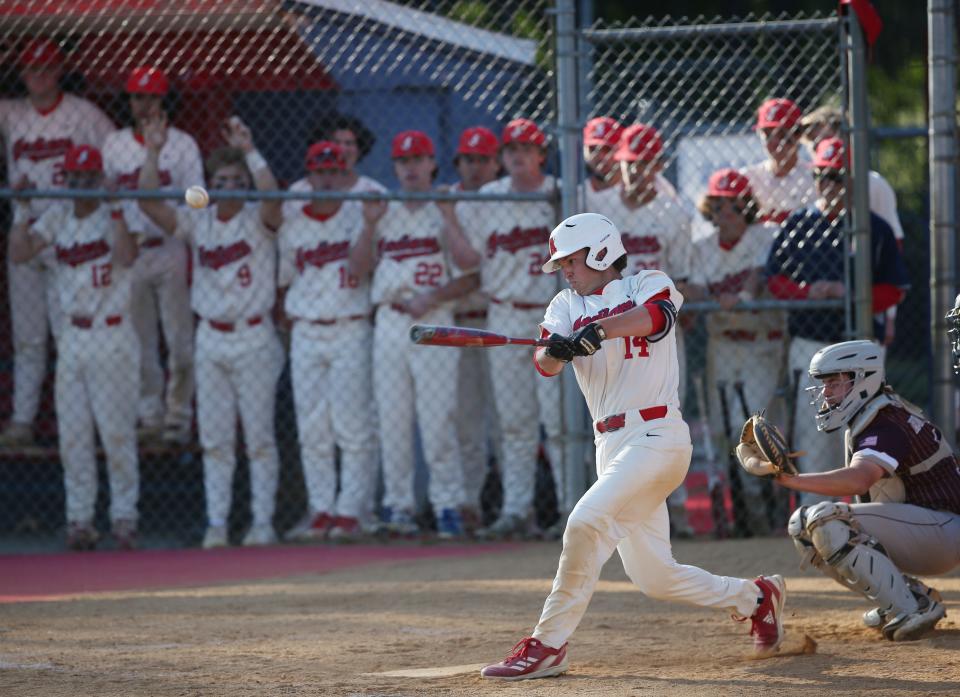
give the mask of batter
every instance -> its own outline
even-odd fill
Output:
[[[696,567],[678,564],[672,557],[666,499],[687,475],[692,449],[689,431],[679,411],[677,350],[673,330],[683,297],[666,274],[650,269],[622,279],[627,257],[618,230],[608,218],[589,212],[568,218],[553,230],[548,241],[551,255],[543,267],[545,274],[562,270],[570,287],[557,294],[546,311],[540,330],[553,341],[549,347],[538,349],[535,358],[540,372],[556,376],[571,361],[594,423],[598,479],[578,502],[568,518],[557,575],[533,635],[520,641],[503,661],[483,668],[483,678],[515,680],[559,675],[568,669],[567,642],[585,612],[605,560],[617,549],[630,580],[649,596],[729,610],[740,620],[751,619],[757,653],[775,652],[782,640],[785,585],[781,576],[762,576],[754,580],[717,576]]]

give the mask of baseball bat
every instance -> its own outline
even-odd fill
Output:
[[[550,341],[543,339],[515,338],[489,331],[472,328],[425,325],[414,325],[410,330],[410,338],[413,343],[421,345],[459,347],[492,347],[506,345],[548,346]]]
[[[707,458],[708,470],[708,488],[711,510],[711,515],[714,526],[714,535],[718,540],[729,536],[724,498],[724,486],[713,444],[702,374],[698,373],[694,377],[694,385],[697,403],[701,418],[703,446]]]
[[[721,413],[723,426],[728,448],[728,473],[734,517],[734,523],[733,532],[735,537],[750,537],[750,531],[748,526],[739,476],[739,465],[733,450],[734,441],[731,430],[730,413],[726,390],[726,382],[718,380],[717,387],[720,398]]]

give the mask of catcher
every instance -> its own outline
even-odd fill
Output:
[[[879,606],[863,614],[864,625],[881,630],[885,638],[895,641],[917,639],[946,615],[940,594],[913,576],[943,574],[960,564],[960,465],[940,430],[918,408],[902,399],[885,383],[882,348],[868,340],[837,343],[819,350],[810,361],[809,374],[818,384],[811,388],[818,431],[832,432],[845,425],[846,467],[825,472],[798,475],[786,443],[778,429],[758,413],[745,424],[736,453],[741,465],[751,475],[772,477],[780,485],[793,490],[835,497],[856,496],[859,503],[825,501],[793,511],[787,529],[802,557],[801,569],[807,563]]]

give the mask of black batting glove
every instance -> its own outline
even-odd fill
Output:
[[[548,338],[549,344],[545,350],[546,354],[551,357],[564,363],[568,363],[575,357],[576,353],[572,342],[569,338],[553,332]]]
[[[573,345],[573,349],[576,356],[588,356],[592,355],[601,348],[601,343],[606,337],[606,333],[598,323],[594,322],[585,326],[573,334],[569,337]]]

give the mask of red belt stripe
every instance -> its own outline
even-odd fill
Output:
[[[207,320],[208,323],[212,328],[222,332],[234,332],[238,323],[230,322],[223,322],[215,320]],[[261,324],[263,320],[263,316],[256,316],[245,320],[245,324],[252,327]]]
[[[620,413],[605,418],[596,422],[595,427],[598,433],[605,433],[619,430],[625,427],[627,413]],[[663,418],[667,415],[668,409],[667,405],[661,405],[638,410],[639,415],[643,421],[650,421]]]

